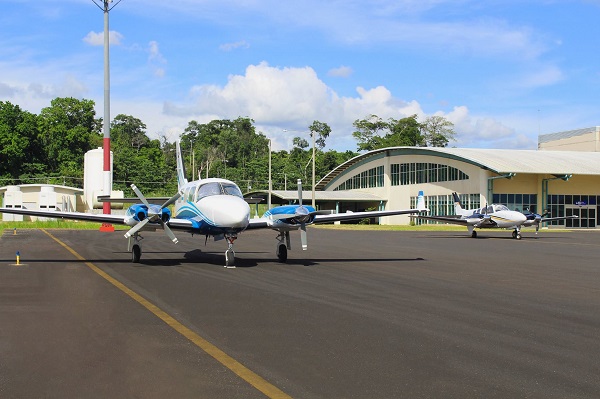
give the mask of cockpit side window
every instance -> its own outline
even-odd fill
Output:
[[[209,196],[218,195],[222,194],[220,184],[216,182],[212,182],[214,183],[207,183],[200,186],[199,187],[196,194],[196,201],[200,200],[202,198]]]
[[[240,190],[236,185],[230,184],[222,184],[222,187],[225,194],[230,195],[236,196],[243,199],[243,195]]]

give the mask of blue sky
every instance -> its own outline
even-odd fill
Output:
[[[458,140],[449,145],[459,147],[536,149],[537,135],[600,125],[600,0],[525,1],[501,0],[480,1],[462,0],[300,0],[292,2],[265,0],[188,0],[166,1],[115,0],[110,15],[111,48],[111,119],[118,114],[134,115],[146,124],[149,137],[165,136],[173,142],[192,119],[204,124],[213,119],[253,118],[257,129],[274,140],[274,149],[289,149],[294,136],[303,136],[314,119],[331,125],[332,132],[325,149],[356,150],[356,142],[352,137],[353,121],[375,114],[385,119],[419,115],[419,121],[430,115],[441,115],[454,123]],[[95,100],[98,117],[103,115],[103,12],[90,0],[2,0],[0,4],[0,98],[37,114],[56,97],[70,96]]]

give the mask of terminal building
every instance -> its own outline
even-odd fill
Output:
[[[335,168],[316,184],[315,201],[319,209],[334,209],[339,212],[367,210],[402,209],[415,208],[418,191],[423,191],[431,215],[454,215],[452,192],[458,192],[464,208],[476,208],[493,203],[501,203],[514,210],[538,213],[549,212],[551,216],[576,215],[580,218],[551,222],[551,226],[595,229],[600,223],[600,127],[588,128],[539,136],[538,150],[523,150],[419,147],[397,147],[374,150],[351,159]],[[379,224],[410,224],[410,218],[405,215],[380,218]],[[292,200],[298,197],[294,191],[273,191],[272,195],[282,200]],[[307,191],[302,195],[307,204],[312,192]]]

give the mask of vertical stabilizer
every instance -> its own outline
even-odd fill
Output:
[[[188,182],[186,177],[185,167],[183,162],[183,158],[181,150],[179,141],[176,141],[176,146],[177,166],[177,170],[178,190],[179,190]]]
[[[455,209],[455,214],[458,215],[463,215],[466,213],[462,206],[460,199],[457,193],[455,192],[453,192],[454,205]]]
[[[428,211],[428,210],[425,205],[424,194],[424,192],[423,191],[419,191],[419,195],[418,193],[416,208],[421,211]]]

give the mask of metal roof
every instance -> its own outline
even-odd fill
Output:
[[[600,131],[600,126],[596,126],[594,127],[585,128],[579,129],[566,131],[542,135],[538,136],[538,143],[544,143],[553,141],[563,139],[574,137],[586,134],[593,133]]]
[[[586,175],[600,175],[600,152],[520,150],[494,149],[454,148],[426,147],[392,147],[371,151],[353,158],[337,167],[319,181],[316,186],[316,190],[322,190],[338,176],[356,164],[367,162],[384,156],[421,155],[451,159],[469,163],[498,174],[515,173],[561,175],[571,174]]]

